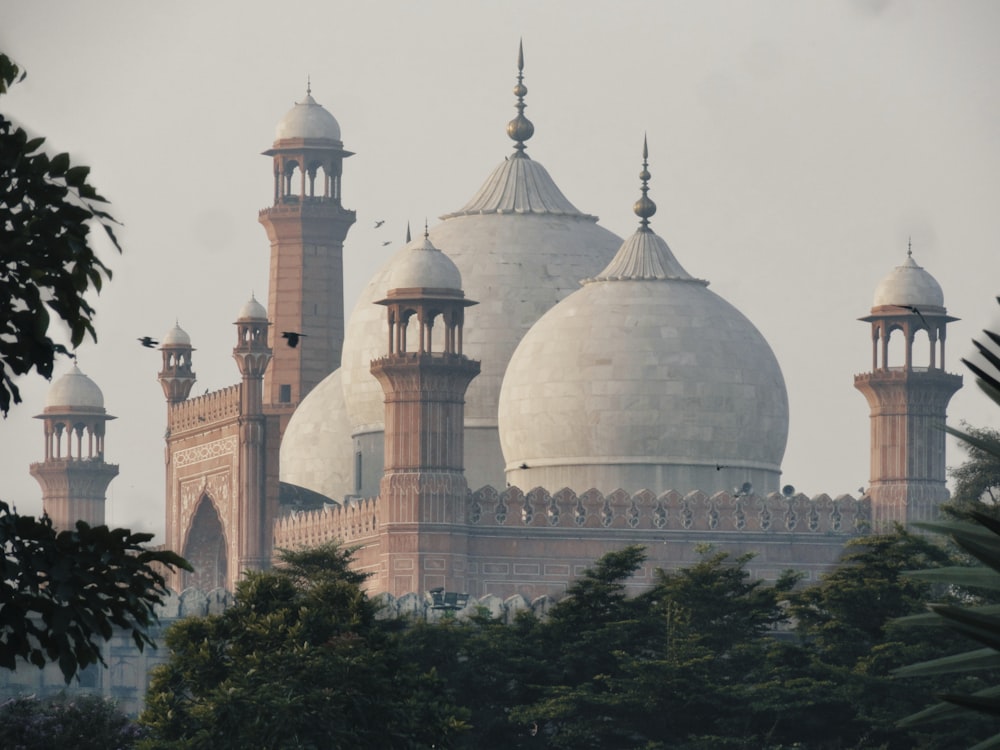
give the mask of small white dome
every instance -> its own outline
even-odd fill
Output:
[[[455,263],[444,253],[433,245],[426,235],[422,240],[410,244],[406,250],[395,259],[389,271],[388,290],[416,288],[458,290],[462,290],[462,277]]]
[[[161,342],[161,346],[170,346],[191,347],[191,342],[190,336],[179,326],[179,323],[175,323],[175,326],[164,335]]]
[[[54,382],[47,395],[45,405],[46,409],[72,408],[77,409],[95,409],[104,410],[104,399],[101,389],[75,365],[72,370]]]
[[[267,321],[267,310],[252,296],[242,307],[236,321],[262,320]]]
[[[275,138],[276,142],[288,139],[323,139],[341,142],[341,132],[339,124],[333,115],[315,101],[311,94],[307,94],[304,100],[295,104],[293,108],[287,113],[277,125]]]
[[[925,308],[931,307],[944,309],[944,300],[942,288],[936,280],[913,260],[912,255],[908,252],[907,257],[903,264],[893,269],[876,287],[873,303],[873,308],[885,306],[897,306],[901,307],[914,306]]]

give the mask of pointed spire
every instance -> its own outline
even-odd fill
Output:
[[[410,222],[408,221],[407,220],[406,235],[405,241],[407,245],[411,242],[411,233]]]
[[[510,138],[515,141],[515,152],[514,157],[526,157],[525,151],[525,142],[532,137],[534,130],[533,124],[524,115],[525,104],[524,97],[529,89],[523,84],[523,41],[519,41],[519,47],[517,65],[518,69],[517,82],[512,92],[517,96],[516,108],[518,113],[516,117],[507,124],[507,133]]]
[[[648,147],[646,135],[644,133],[643,154],[643,162],[642,169],[639,176],[642,182],[641,189],[642,194],[639,200],[635,202],[633,209],[636,215],[641,218],[640,225],[643,230],[648,229],[649,223],[649,218],[653,216],[656,212],[656,205],[648,196],[648,182],[651,176],[648,170]]]
[[[908,248],[907,253],[908,257],[912,257],[912,237],[908,237]]]
[[[307,76],[307,96],[311,96],[311,77],[308,73]]]
[[[428,221],[425,217],[425,227],[424,236],[425,240],[429,239]]]

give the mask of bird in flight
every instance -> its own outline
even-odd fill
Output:
[[[898,308],[905,309],[917,315],[925,326],[930,329],[929,323],[925,318],[917,306],[913,305],[892,305]]]
[[[376,229],[380,227],[385,223],[384,220],[376,220],[374,224],[374,228],[376,228]]]
[[[137,339],[143,347],[149,348],[153,348],[157,346],[159,342],[151,337],[145,336]]]
[[[387,240],[382,242],[382,246],[386,246],[391,244],[391,241]]]
[[[297,332],[290,332],[286,331],[281,334],[282,338],[286,340],[289,347],[294,349],[299,344],[300,338],[306,337],[306,334]]]

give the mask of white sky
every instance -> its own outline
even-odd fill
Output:
[[[942,283],[949,312],[962,320],[949,328],[948,370],[966,375],[966,387],[953,400],[948,421],[998,426],[1000,413],[975,387],[960,361],[982,328],[1000,328],[1000,257],[996,250],[1000,195],[999,3],[871,0],[732,2],[625,1],[387,2],[86,2],[0,0],[0,48],[28,70],[28,79],[0,100],[0,110],[87,165],[120,222],[124,256],[103,253],[115,276],[97,300],[99,344],[82,347],[79,366],[102,387],[110,414],[106,453],[122,470],[109,489],[109,523],[163,530],[165,405],[157,378],[160,352],[139,347],[137,336],[162,336],[178,319],[195,343],[196,393],[238,382],[232,321],[251,291],[266,297],[269,245],[255,213],[272,202],[271,164],[260,152],[270,147],[275,125],[312,80],[313,96],[337,117],[352,158],[345,164],[344,201],[359,217],[346,242],[347,312],[369,275],[400,245],[408,219],[415,225],[461,207],[512,147],[503,130],[513,115],[517,39],[524,37],[528,114],[537,131],[528,148],[575,205],[621,236],[633,232],[642,136],[648,132],[656,229],[687,269],[743,311],[769,340],[784,370],[792,420],[782,479],[808,494],[855,492],[868,478],[868,408],[852,377],[870,367],[869,327],[855,319],[868,313],[876,283],[903,259],[911,236],[915,259]],[[24,400],[0,426],[0,496],[25,512],[40,512],[40,490],[27,468],[44,455],[40,414],[48,383],[33,376],[20,382]],[[964,455],[949,441],[949,466]]]

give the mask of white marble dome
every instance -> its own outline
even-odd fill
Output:
[[[50,388],[46,396],[45,407],[47,411],[60,409],[87,410],[97,410],[104,411],[104,398],[100,388],[74,364],[72,370],[55,381]]]
[[[237,321],[267,321],[267,310],[252,296],[241,308],[237,317]]]
[[[936,279],[913,260],[912,255],[909,251],[904,263],[896,267],[880,281],[876,288],[873,301],[873,308],[886,306],[932,308],[944,309],[944,298],[942,289]]]
[[[332,114],[315,101],[309,92],[304,100],[296,103],[293,107],[281,120],[276,127],[275,142],[291,139],[322,139],[341,142],[341,132],[339,124]]]
[[[340,373],[337,369],[308,394],[293,414],[284,432],[279,451],[279,478],[281,482],[292,484],[321,494],[333,500],[340,501],[353,491],[354,475],[352,441],[341,389]]]
[[[500,385],[508,361],[522,335],[554,304],[579,288],[579,281],[595,274],[609,262],[622,239],[597,224],[597,217],[579,212],[562,194],[542,165],[525,157],[513,156],[501,163],[465,207],[443,217],[443,221],[429,230],[429,239],[453,261],[461,276],[464,296],[479,303],[464,316],[464,355],[481,362],[481,372],[466,392],[465,419],[466,428],[465,451],[466,476],[471,487],[503,484],[503,460],[497,433],[497,408]],[[370,373],[370,361],[385,354],[386,326],[384,308],[372,303],[386,296],[395,268],[408,251],[405,247],[379,269],[360,295],[346,328],[342,361],[344,396],[354,435],[365,435],[365,451],[380,454],[385,405],[382,389]],[[366,483],[366,492],[374,489],[374,475]]]
[[[500,393],[499,425],[508,481],[525,489],[541,486],[553,491],[568,486],[580,491],[593,487],[603,491],[730,490],[748,481],[762,491],[777,491],[788,429],[788,399],[780,367],[766,340],[747,318],[683,269],[663,240],[643,226],[623,244],[611,265],[544,315],[523,338],[510,360]]]
[[[462,290],[462,276],[454,262],[425,236],[418,240],[407,245],[405,251],[400,253],[390,271],[387,283],[387,290],[402,289],[423,289]]]
[[[175,326],[168,331],[163,337],[161,341],[161,346],[166,347],[191,347],[191,341],[190,336],[179,325],[179,323],[175,323]]]

